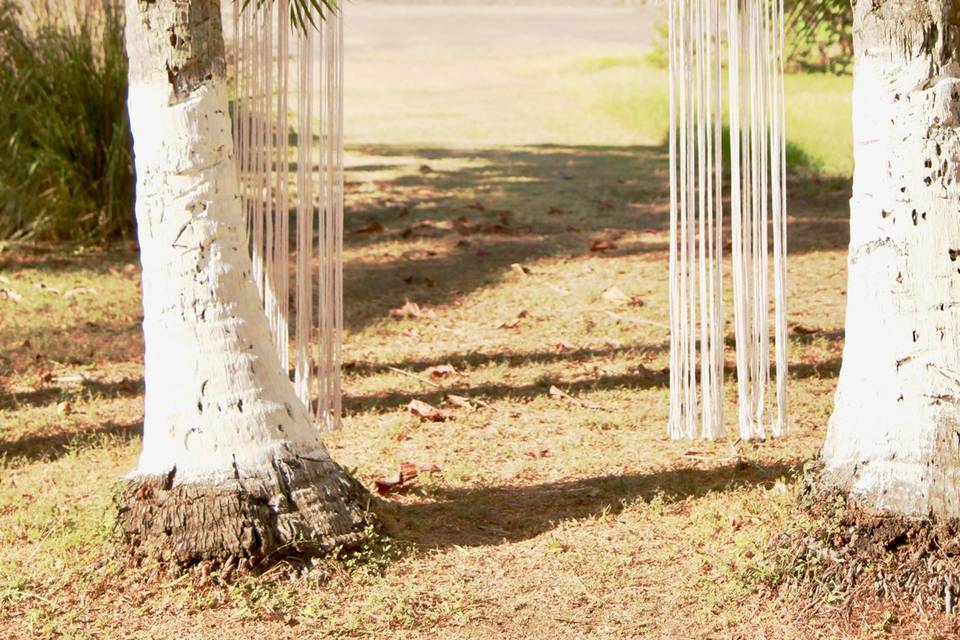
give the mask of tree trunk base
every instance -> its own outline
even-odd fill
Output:
[[[377,524],[376,518],[368,509],[371,498],[365,488],[332,461],[295,457],[274,462],[269,474],[253,479],[234,479],[216,484],[174,484],[175,470],[168,476],[135,478],[128,483],[119,499],[117,528],[125,553],[136,563],[151,560],[179,569],[201,563],[255,572],[284,559],[322,556],[359,546]]]
[[[818,467],[807,471],[801,503],[804,518],[813,522],[814,527],[785,532],[773,541],[768,555],[774,562],[773,580],[776,584],[797,586],[812,598],[812,604],[842,602],[849,605],[859,600],[880,598],[912,601],[927,611],[938,610],[952,613],[960,610],[960,520],[937,521],[933,519],[898,516],[866,509],[853,498],[824,481]]]

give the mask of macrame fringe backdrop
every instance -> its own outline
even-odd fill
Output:
[[[343,177],[342,82],[342,17],[339,11],[305,16],[307,33],[291,24],[290,0],[271,0],[256,8],[256,1],[233,0],[234,71],[234,138],[255,279],[281,362],[291,373],[297,392],[323,429],[339,428],[341,411],[342,258]]]
[[[720,23],[720,3],[716,0],[678,0],[670,2],[670,167],[671,198],[669,267],[671,312],[671,400],[669,430],[673,439],[698,438],[715,439],[723,434],[723,343],[722,268],[723,233],[722,181],[723,170]]]
[[[783,74],[783,0],[669,0],[670,157],[671,207],[670,221],[671,393],[669,432],[674,439],[699,437],[712,440],[723,435],[724,376],[723,239],[724,160],[723,43],[726,34],[729,130],[729,187],[740,438],[748,440],[783,435],[786,428],[787,369],[786,334],[786,159]],[[776,385],[774,394],[770,394],[770,311],[773,306]],[[768,431],[770,396],[775,395],[776,414]],[[768,260],[772,235],[773,264]]]

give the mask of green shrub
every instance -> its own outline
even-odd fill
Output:
[[[789,67],[793,70],[804,71],[819,71],[841,74],[852,73],[853,53],[852,25],[853,21],[851,0],[786,0],[787,39],[785,48]]]
[[[852,29],[852,8],[850,0],[785,0],[785,46],[786,66],[788,71],[825,72],[840,74],[852,73],[853,44]],[[669,61],[668,56],[669,28],[665,13],[655,25],[655,35],[651,48],[646,57],[647,62],[656,68],[667,68]]]
[[[0,238],[27,238],[50,241],[104,241],[129,235],[133,227],[132,207],[134,187],[131,140],[126,112],[127,72],[122,5],[113,0],[82,3],[75,19],[65,20],[48,11],[30,24],[12,0],[0,0],[0,94],[4,106],[0,113]]]

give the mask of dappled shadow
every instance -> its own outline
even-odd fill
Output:
[[[669,384],[669,369],[650,370],[640,365],[632,373],[604,376],[570,382],[542,380],[529,384],[485,384],[465,386],[452,385],[426,392],[390,392],[361,396],[345,395],[343,401],[344,411],[348,413],[360,413],[368,411],[386,412],[405,406],[415,399],[434,404],[440,404],[448,394],[488,400],[510,400],[514,401],[529,400],[546,395],[552,385],[562,386],[567,393],[575,394],[612,389],[641,390],[657,388],[666,388]]]
[[[349,259],[345,265],[346,325],[354,331],[382,318],[408,298],[424,305],[446,304],[500,279],[514,263],[546,258],[619,257],[667,253],[666,234],[669,224],[668,151],[662,146],[571,146],[549,145],[469,150],[377,145],[365,145],[353,151],[364,154],[364,161],[348,168],[348,212],[345,231],[347,248],[365,254],[362,259]],[[819,177],[808,171],[799,171],[790,177],[790,254],[843,249],[848,245],[849,180]],[[590,255],[592,241],[626,233],[614,251]]]
[[[8,392],[0,393],[0,410],[9,409],[17,409],[23,406],[45,406],[63,399],[86,394],[97,396],[107,399],[138,397],[144,390],[144,384],[142,379],[131,380],[126,379],[116,382],[103,382],[88,380],[84,380],[76,386],[49,386],[27,392],[19,393]]]
[[[385,363],[366,361],[352,361],[345,363],[344,368],[348,373],[365,376],[389,373],[393,369],[402,369],[416,371],[440,365],[452,365],[456,370],[473,369],[490,366],[505,366],[510,368],[534,364],[547,364],[555,362],[562,362],[566,363],[588,361],[600,358],[612,358],[634,353],[648,353],[652,350],[659,351],[668,349],[668,345],[651,345],[638,344],[629,346],[611,347],[601,349],[589,348],[562,350],[523,352],[506,351],[457,353],[451,353],[433,358],[409,359]]]
[[[352,395],[347,390],[343,399],[343,408],[348,415],[369,412],[388,412],[407,406],[413,399],[435,404],[441,404],[448,395],[454,395],[490,401],[526,401],[545,396],[553,385],[562,387],[564,391],[573,395],[615,389],[637,391],[669,388],[669,369],[649,369],[640,364],[629,374],[598,376],[590,379],[571,382],[543,379],[527,384],[503,384],[447,385],[442,388],[428,390],[380,392],[368,395]],[[790,368],[790,378],[796,380],[811,378],[829,379],[838,377],[842,361],[840,357],[818,362],[793,363]],[[729,385],[736,382],[737,374],[735,367],[728,366],[724,372]],[[775,369],[771,365],[770,377],[775,380]]]
[[[142,422],[123,424],[108,422],[98,427],[74,431],[63,431],[30,435],[12,441],[0,440],[0,460],[6,460],[8,465],[20,462],[52,462],[71,452],[97,445],[105,439],[128,441],[141,437],[143,429]]]
[[[528,384],[490,384],[464,385],[448,384],[425,390],[380,392],[368,395],[352,395],[347,383],[343,403],[346,413],[381,412],[392,411],[407,405],[413,400],[421,400],[433,404],[440,404],[450,394],[476,399],[524,401],[544,396],[552,385],[562,386],[565,391],[574,394],[613,389],[640,390],[669,388],[669,368],[650,369],[639,363],[630,373],[604,376],[572,382],[544,379]],[[653,344],[635,344],[630,346],[564,351],[504,352],[458,354],[452,353],[429,359],[410,359],[389,363],[351,361],[345,365],[347,371],[362,377],[395,372],[399,369],[414,373],[430,367],[449,364],[459,371],[489,365],[515,367],[556,362],[570,363],[600,359],[622,358],[630,354],[655,354],[669,351],[669,342]],[[840,357],[814,362],[791,362],[790,378],[796,380],[812,378],[829,379],[838,377],[842,361]],[[824,331],[813,335],[793,334],[790,341],[806,345],[818,338],[832,344],[842,342],[843,331]],[[737,368],[730,362],[725,368],[727,384],[736,384]],[[771,363],[770,380],[776,377],[775,364]],[[728,346],[734,348],[733,337],[728,337]]]
[[[31,242],[11,242],[0,254],[0,272],[8,272],[21,269],[34,269],[46,272],[66,273],[82,271],[87,272],[106,273],[123,267],[136,257],[137,245],[133,242],[116,243],[105,248],[76,247],[77,251],[72,251],[75,247],[67,243],[51,244]]]
[[[530,539],[554,528],[561,522],[578,520],[602,513],[616,514],[637,500],[648,501],[661,494],[667,504],[703,496],[712,492],[733,490],[737,488],[769,484],[796,471],[802,463],[798,461],[763,466],[744,462],[715,468],[684,468],[629,475],[613,475],[537,485],[446,489],[431,489],[434,502],[402,505],[381,500],[377,510],[384,515],[390,531],[396,537],[426,548],[493,545]]]

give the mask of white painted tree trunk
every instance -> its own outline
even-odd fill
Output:
[[[131,546],[176,547],[175,559],[182,564],[201,558],[261,557],[292,539],[317,537],[325,548],[351,540],[366,518],[352,501],[359,493],[355,483],[330,460],[316,429],[280,363],[253,283],[235,169],[219,3],[215,0],[127,0],[127,31],[130,71],[129,113],[135,148],[137,179],[136,211],[143,268],[146,400],[143,449],[137,469],[129,476],[133,506],[123,517]],[[212,536],[201,530],[210,516],[223,531]],[[171,521],[179,528],[165,540],[146,540],[170,528]],[[184,501],[198,498],[208,507],[184,508]]]
[[[851,205],[851,232],[846,342],[835,407],[822,455],[828,481],[846,490],[869,507],[906,515],[960,516],[960,60],[958,56],[958,4],[952,0],[857,0],[855,7],[856,58],[854,100],[855,177]]]

